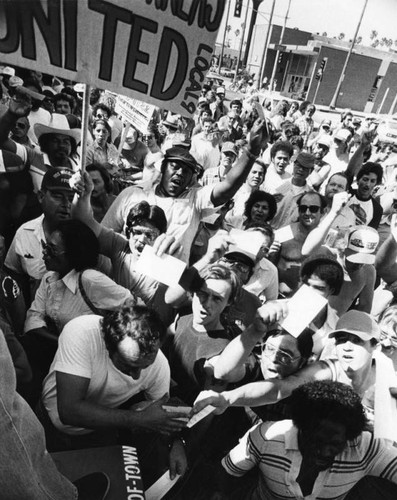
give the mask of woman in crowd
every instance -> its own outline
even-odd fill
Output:
[[[242,216],[238,215],[232,216],[226,222],[231,225],[231,227],[238,229],[245,229],[252,226],[258,225],[260,226],[271,221],[277,210],[277,204],[274,196],[261,190],[257,190],[252,192],[245,203],[244,213]]]
[[[102,220],[110,206],[114,201],[116,197],[113,193],[113,181],[108,171],[104,165],[98,163],[94,163],[86,166],[86,170],[89,174],[93,182],[94,186],[91,197],[91,201],[94,217],[99,223]]]
[[[118,161],[118,152],[116,147],[110,142],[111,134],[111,129],[107,121],[103,119],[96,119],[93,123],[92,132],[94,140],[93,144],[87,148],[86,159],[86,164],[97,163],[106,164],[109,168],[109,173],[113,175],[119,172]]]
[[[106,311],[118,309],[131,294],[127,289],[118,285],[107,276],[96,270],[99,253],[99,247],[97,239],[92,231],[84,224],[77,220],[67,220],[60,223],[58,227],[49,237],[47,241],[42,241],[44,262],[48,271],[43,277],[32,304],[28,311],[24,327],[25,334],[24,344],[36,378],[36,383],[40,382],[47,372],[57,348],[58,337],[66,323],[79,316],[90,314],[102,314]]]

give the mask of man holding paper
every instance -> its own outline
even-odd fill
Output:
[[[190,249],[201,219],[232,198],[242,184],[255,161],[267,143],[268,135],[264,121],[258,120],[252,128],[248,145],[244,150],[233,168],[228,173],[223,181],[216,184],[202,187],[192,186],[192,181],[198,168],[196,160],[185,149],[178,147],[171,148],[166,152],[161,168],[162,176],[159,184],[154,188],[139,187],[135,186],[122,191],[111,207],[103,220],[103,225],[121,233],[125,227],[125,222],[131,207],[140,201],[144,200],[163,209],[167,217],[168,227],[167,233],[175,238],[182,245],[176,256],[185,262],[189,260]]]
[[[336,359],[322,360],[308,365],[304,368],[285,378],[268,380],[245,385],[233,390],[216,393],[212,391],[205,391],[200,394],[194,405],[194,411],[198,412],[207,405],[217,406],[219,414],[230,406],[249,406],[253,407],[275,403],[289,396],[294,389],[309,381],[322,380],[334,380],[351,386],[361,397],[366,410],[367,417],[374,429],[375,436],[397,441],[397,430],[393,416],[397,417],[397,411],[396,402],[393,397],[397,383],[392,363],[386,356],[377,350],[380,334],[379,327],[369,314],[357,311],[349,311],[338,320],[335,330],[328,336],[335,339]],[[285,316],[285,311],[278,311],[275,320]],[[391,413],[386,415],[386,408]]]
[[[66,325],[59,338],[59,348],[43,385],[42,400],[39,416],[45,428],[48,448],[52,451],[58,451],[116,444],[120,440],[118,430],[130,431],[133,444],[146,431],[172,436],[184,428],[188,420],[184,412],[167,413],[162,407],[167,402],[170,383],[170,369],[166,359],[160,350],[160,343],[165,335],[165,328],[155,312],[143,306],[136,306],[127,301],[120,309],[109,314],[104,318],[94,315],[75,318]],[[178,439],[170,439],[170,472],[183,474],[187,466],[183,443]],[[147,456],[149,448],[153,450],[151,435],[146,433],[140,460],[145,473],[145,460],[150,464],[156,458]],[[142,393],[147,403],[138,410],[126,405],[132,397]]]

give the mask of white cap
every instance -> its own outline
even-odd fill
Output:
[[[359,226],[352,229],[350,233],[346,250],[346,259],[352,263],[367,264],[374,264],[375,260],[375,256],[374,253],[379,243],[379,234],[374,228],[367,226]]]

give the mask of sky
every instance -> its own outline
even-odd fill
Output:
[[[296,27],[302,30],[321,34],[326,31],[329,36],[337,36],[341,33],[345,34],[345,40],[352,39],[366,0],[291,0],[290,10],[286,27],[292,28]],[[396,22],[397,18],[397,0],[368,0],[360,30],[358,35],[363,37],[363,44],[370,45],[369,35],[373,29],[379,32],[378,38],[386,37],[391,38],[394,42],[397,38]],[[244,20],[247,2],[251,10],[252,6],[252,0],[243,0],[242,18],[238,19],[233,17],[235,0],[229,0],[231,5],[228,25],[232,25],[232,34],[237,29],[241,29],[241,24]],[[276,0],[273,23],[283,25],[289,0]],[[257,20],[258,24],[267,24],[271,10],[272,0],[263,0],[260,6]],[[222,41],[224,31],[227,6],[217,40]],[[230,36],[233,45],[234,34]]]

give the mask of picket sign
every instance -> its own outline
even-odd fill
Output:
[[[1,0],[0,5],[0,59],[3,64],[28,68],[115,92],[190,117],[195,111],[203,83],[211,62],[216,38],[223,14],[226,0],[25,0]]]

